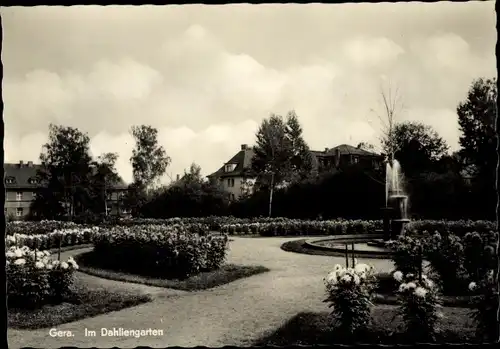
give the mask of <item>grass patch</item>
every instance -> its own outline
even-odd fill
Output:
[[[328,312],[320,313],[299,313],[275,331],[257,340],[253,345],[262,346],[274,345],[279,346],[345,344],[353,343],[380,344],[409,344],[418,342],[418,339],[409,339],[400,328],[402,324],[401,319],[397,317],[393,320],[397,308],[393,306],[381,305],[375,307],[372,311],[373,323],[367,330],[353,338],[349,338],[338,330],[332,329]],[[436,338],[436,343],[454,343],[475,342],[474,330],[475,326],[469,318],[467,309],[458,308],[443,308],[444,318],[440,320],[440,330]]]
[[[219,269],[211,271],[202,272],[198,274],[182,280],[177,279],[157,278],[149,276],[139,275],[122,270],[116,270],[104,269],[99,266],[99,262],[92,250],[91,251],[74,257],[79,266],[79,271],[92,275],[111,280],[122,281],[152,286],[188,291],[204,290],[223,285],[243,278],[270,271],[269,269],[263,266],[243,266],[230,264],[224,265]]]
[[[75,321],[131,307],[152,301],[152,296],[145,294],[137,294],[122,292],[115,293],[102,289],[88,289],[85,285],[76,283],[73,289],[73,293],[72,297],[66,299],[63,303],[55,305],[47,305],[35,310],[31,310],[12,308],[8,308],[8,327],[15,329],[37,329],[53,327],[66,323]]]

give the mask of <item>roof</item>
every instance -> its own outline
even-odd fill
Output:
[[[36,188],[41,185],[34,183],[30,183],[30,179],[35,179],[37,176],[37,171],[41,169],[42,165],[38,164],[34,164],[29,162],[30,163],[23,163],[22,165],[19,163],[4,163],[4,175],[5,179],[10,177],[14,177],[15,182],[11,184],[5,181],[5,186],[8,190],[10,188],[14,189],[21,188],[25,189]],[[120,178],[118,183],[112,187],[116,189],[126,189],[127,187],[124,181]]]
[[[332,156],[336,155],[336,152],[339,151],[341,156],[342,155],[353,155],[364,156],[377,157],[381,157],[381,155],[376,153],[372,152],[346,144],[342,144],[340,145],[322,152],[320,151],[312,151],[313,155],[326,156]]]
[[[252,172],[251,167],[252,160],[254,155],[254,150],[250,147],[241,150],[236,154],[217,171],[207,176],[208,177],[225,177],[240,176],[251,175]],[[234,170],[230,172],[225,172],[225,166],[229,164],[235,164],[236,166]]]

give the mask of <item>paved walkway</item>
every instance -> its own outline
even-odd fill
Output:
[[[272,271],[240,280],[209,290],[188,293],[99,279],[92,276],[86,276],[89,282],[100,283],[105,287],[112,287],[146,292],[154,295],[154,301],[143,305],[62,325],[56,329],[63,331],[72,331],[73,337],[67,338],[54,338],[49,335],[49,329],[32,331],[8,330],[9,348],[30,347],[54,348],[64,346],[89,347],[116,347],[129,348],[139,346],[159,347],[172,346],[208,346],[215,347],[227,345],[243,346],[251,344],[265,332],[272,331],[298,313],[304,311],[323,311],[328,309],[323,301],[325,294],[323,279],[336,263],[343,264],[344,258],[308,255],[282,251],[279,247],[283,242],[298,238],[235,238],[230,244],[228,263],[265,266]],[[108,337],[100,335],[101,328],[113,328],[136,329],[163,329],[163,336],[155,337],[151,336],[139,338],[129,337]],[[388,271],[393,268],[390,260],[369,260],[380,271]],[[85,329],[96,331],[98,336],[92,337],[84,335]],[[64,253],[64,257],[80,252],[80,250]]]

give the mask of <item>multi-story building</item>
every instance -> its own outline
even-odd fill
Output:
[[[243,195],[252,193],[253,185],[255,181],[255,175],[251,168],[251,164],[254,153],[252,148],[245,144],[243,144],[240,151],[236,154],[217,171],[208,176],[207,176],[211,182],[219,184],[223,190],[229,193],[231,200],[236,200]]]
[[[5,187],[6,191],[4,212],[6,216],[11,217],[16,220],[23,220],[30,212],[31,205],[42,185],[37,178],[37,172],[41,166],[30,161],[26,163],[22,161],[18,163],[4,163],[4,169]],[[126,185],[121,178],[118,183],[107,189],[107,203],[108,213],[113,215],[120,214],[127,214],[121,203],[123,196],[127,189]]]
[[[335,168],[343,168],[347,166],[357,164],[363,167],[368,168],[381,169],[384,160],[384,156],[376,153],[370,152],[360,148],[345,144],[343,144],[330,149],[327,148],[323,151],[310,151],[313,155],[313,162],[316,169],[320,173],[327,170]]]
[[[254,153],[252,148],[245,144],[243,144],[240,151],[227,162],[217,171],[208,176],[209,180],[220,185],[222,189],[229,193],[231,200],[237,199],[242,195],[246,193],[251,193],[256,176],[251,169],[251,164]],[[345,144],[343,144],[330,149],[327,148],[323,151],[311,151],[313,163],[313,169],[319,173],[330,170],[334,168],[340,168],[356,164],[370,168],[380,169],[384,160],[384,156]]]

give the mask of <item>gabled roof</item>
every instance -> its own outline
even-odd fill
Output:
[[[251,165],[254,154],[253,148],[249,147],[241,150],[236,154],[217,171],[207,176],[208,177],[224,177],[237,176],[250,175],[252,174]],[[229,172],[225,172],[225,166],[229,164],[235,164],[236,166],[233,171]]]
[[[42,165],[38,164],[28,163],[19,164],[21,163],[4,163],[4,180],[6,189],[31,189],[35,188],[40,187],[40,184],[30,182],[31,179],[36,179],[37,175],[37,171],[41,169]],[[116,185],[113,185],[113,188],[118,189],[126,189],[127,186],[121,177]],[[14,183],[10,183],[6,180],[10,178],[14,178]]]
[[[332,156],[336,155],[337,151],[339,151],[341,156],[342,155],[356,155],[361,156],[380,157],[381,155],[376,153],[367,151],[347,144],[342,144],[340,145],[335,147],[327,150],[323,152],[319,151],[313,151],[311,152],[315,155],[324,156]]]

